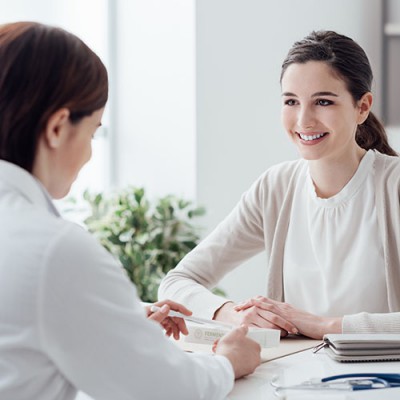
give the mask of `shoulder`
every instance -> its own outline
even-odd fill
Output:
[[[375,151],[375,161],[374,165],[375,171],[378,181],[384,183],[382,184],[388,183],[392,185],[397,183],[400,184],[400,157],[394,156],[389,156]]]
[[[26,217],[29,221],[24,224],[24,228],[32,235],[37,235],[41,237],[40,243],[43,247],[42,251],[45,254],[49,252],[78,253],[80,249],[89,248],[98,246],[101,247],[94,237],[83,227],[75,223],[53,215],[51,215],[44,211],[36,211],[37,212],[32,212],[26,215]]]
[[[306,170],[308,162],[302,159],[292,161],[288,161],[274,165],[265,171],[256,181],[253,186],[264,193],[272,189],[276,195],[279,191],[286,192],[288,188],[296,184],[299,178]]]
[[[48,258],[59,260],[63,260],[63,263],[67,263],[72,270],[76,267],[82,270],[98,263],[105,258],[106,260],[113,259],[110,255],[92,234],[91,234],[84,228],[75,223],[63,220],[59,226],[59,230],[54,233],[52,240],[48,243],[47,254]]]
[[[96,238],[83,227],[75,223],[50,215],[40,212],[27,216],[29,223],[24,224],[24,236],[31,259],[35,259],[38,266],[43,267],[43,273],[48,273],[49,270],[56,271],[67,266],[69,272],[72,273],[77,270],[81,271],[94,268],[96,263],[99,263],[103,259],[113,259]]]
[[[261,210],[265,210],[267,205],[269,210],[277,210],[281,208],[284,201],[293,196],[294,189],[299,182],[302,176],[305,176],[305,172],[307,169],[307,161],[300,159],[299,160],[283,162],[275,165],[266,170],[251,186],[242,196],[242,203],[249,204],[257,207]]]
[[[42,282],[43,292],[51,296],[55,295],[60,298],[67,299],[72,292],[76,298],[84,302],[83,297],[90,293],[93,298],[105,296],[120,296],[114,293],[114,288],[118,292],[132,291],[132,287],[120,263],[100,244],[96,238],[82,227],[74,223],[64,221],[62,228],[54,237],[47,247],[43,257]]]

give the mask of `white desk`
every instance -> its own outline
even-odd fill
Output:
[[[278,398],[273,394],[274,390],[270,383],[273,376],[278,375],[283,384],[292,384],[299,383],[313,377],[321,377],[343,373],[372,372],[389,372],[400,373],[400,362],[366,363],[352,363],[346,364],[333,361],[321,351],[314,355],[310,349],[302,352],[264,363],[250,376],[236,381],[233,391],[228,396],[228,400],[273,400]],[[368,390],[352,392],[311,392],[307,391],[287,392],[286,400],[346,400],[359,399],[400,400],[400,388],[396,389]],[[91,400],[91,398],[80,392],[76,400]]]
[[[278,375],[283,384],[288,385],[299,383],[313,377],[321,378],[327,376],[345,373],[372,372],[389,372],[400,373],[400,362],[368,363],[339,363],[330,359],[322,350],[314,355],[310,349],[302,352],[271,361],[263,364],[252,375],[240,380],[236,381],[234,388],[228,397],[231,400],[255,400],[278,399],[273,393],[274,389],[270,383],[273,376]],[[383,400],[387,399],[396,400],[400,399],[400,389],[367,390],[352,392],[314,392],[306,391],[286,392],[288,400],[296,399],[309,400],[315,399],[322,400],[378,399]]]

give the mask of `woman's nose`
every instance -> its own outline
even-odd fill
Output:
[[[305,130],[313,128],[315,125],[315,116],[313,111],[308,107],[301,107],[298,114],[298,119],[297,123],[300,130]]]

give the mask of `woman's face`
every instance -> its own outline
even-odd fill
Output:
[[[37,174],[34,173],[43,183],[53,198],[58,199],[63,197],[68,194],[73,183],[76,179],[81,168],[90,160],[92,152],[91,142],[96,131],[101,124],[101,120],[104,109],[101,109],[94,112],[89,116],[83,118],[77,123],[71,123],[67,115],[66,121],[62,123],[61,133],[55,140],[54,136],[49,140],[50,144],[53,138],[57,144],[53,146],[41,146],[46,149],[46,153],[40,151],[37,164],[44,167],[37,169]]]
[[[357,125],[363,122],[368,114],[362,113],[360,105],[362,101],[355,103],[343,80],[334,74],[329,66],[323,62],[312,61],[302,64],[293,64],[288,67],[283,76],[281,84],[282,90],[282,122],[284,127],[291,139],[297,146],[302,157],[308,160],[333,159],[338,159],[349,154],[359,148],[355,140]]]
[[[92,153],[92,140],[96,131],[101,125],[101,121],[104,109],[96,110],[92,115],[84,118],[76,124],[71,124],[71,132],[65,144],[64,159],[65,174],[64,179],[65,179],[67,194],[69,191],[72,184],[76,179],[80,170],[90,160]]]

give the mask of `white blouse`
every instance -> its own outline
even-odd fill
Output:
[[[375,153],[369,150],[362,159],[358,169],[346,186],[336,195],[327,199],[318,199],[306,163],[295,191],[293,205],[284,254],[284,285],[285,301],[297,307],[322,316],[336,316],[358,313],[365,310],[372,312],[389,312],[386,287],[382,241],[379,235],[375,203],[374,172]]]

